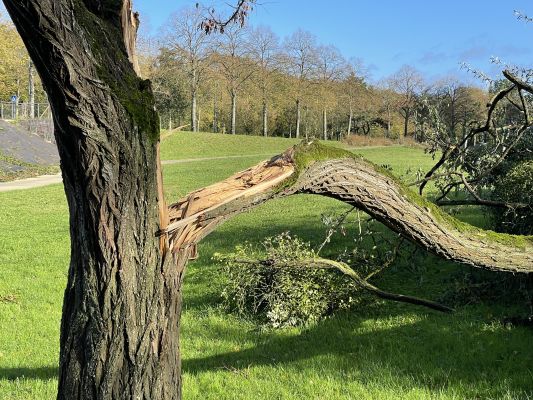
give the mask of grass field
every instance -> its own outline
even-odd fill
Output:
[[[514,305],[480,303],[459,307],[454,314],[446,315],[409,305],[378,301],[364,308],[339,313],[315,325],[299,329],[267,330],[226,313],[220,306],[220,292],[224,282],[219,267],[210,260],[214,252],[227,252],[244,240],[258,242],[264,237],[288,230],[314,243],[323,239],[324,229],[320,224],[320,213],[346,209],[344,205],[329,199],[306,196],[298,196],[268,203],[249,213],[238,216],[221,227],[201,244],[199,259],[189,265],[185,281],[182,332],[184,399],[516,399],[533,398],[533,332],[525,328],[503,326],[495,321],[502,315],[518,311]],[[62,186],[55,186],[0,194],[0,400],[55,399],[60,315],[69,256],[68,213]],[[201,157],[246,156],[239,158],[187,162],[164,166],[167,197],[170,201],[191,190],[219,180],[291,145],[291,140],[180,133],[164,139],[162,146],[162,159],[173,160]],[[460,267],[420,254],[408,265],[399,265],[387,271],[377,282],[381,287],[436,299],[444,295]],[[388,147],[356,150],[376,163],[390,165],[397,174],[412,178],[417,168],[427,169],[433,161],[422,150],[402,147]],[[336,239],[326,251],[334,253],[349,245],[347,238]],[[470,222],[485,224],[481,214],[463,214]]]

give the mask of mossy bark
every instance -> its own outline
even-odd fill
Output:
[[[63,178],[70,214],[71,258],[64,300],[60,342],[59,399],[179,399],[181,388],[179,349],[179,322],[181,307],[181,285],[186,256],[166,252],[166,241],[155,234],[164,226],[166,210],[161,194],[157,153],[159,129],[150,83],[137,77],[132,49],[135,31],[135,17],[131,12],[131,1],[65,0],[4,0],[5,4],[27,47],[45,86],[52,107]]]
[[[309,193],[322,195],[334,198],[355,206],[378,220],[410,241],[419,245],[426,250],[446,259],[484,269],[511,272],[533,272],[533,242],[530,238],[503,234],[482,230],[456,220],[428,202],[409,191],[394,179],[384,174],[371,164],[352,158],[316,162],[311,164],[299,177],[292,190],[298,193]]]

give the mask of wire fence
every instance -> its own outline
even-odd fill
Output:
[[[0,102],[0,119],[8,120],[29,119],[52,119],[50,105],[47,103],[39,103],[7,102]]]
[[[54,133],[54,129],[51,110],[49,103],[42,103],[4,102],[0,102],[0,120],[16,121],[20,127],[32,133],[40,136],[45,140],[53,143],[55,142]]]

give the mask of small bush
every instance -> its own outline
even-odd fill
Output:
[[[222,294],[224,306],[243,316],[251,317],[273,327],[298,326],[316,322],[336,310],[347,308],[361,299],[357,295],[358,287],[338,271],[299,266],[279,266],[296,261],[314,257],[315,253],[308,243],[286,233],[264,240],[262,249],[255,248],[249,244],[237,247],[234,253],[227,255],[216,255],[216,259],[223,262],[227,284]]]
[[[504,231],[517,234],[533,234],[533,161],[525,161],[517,164],[506,173],[497,179],[494,189],[494,197],[499,200],[514,203],[521,203],[530,205],[529,207],[513,209],[503,209],[495,210],[495,215],[498,225]]]

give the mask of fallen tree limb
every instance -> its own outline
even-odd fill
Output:
[[[416,297],[388,292],[382,290],[371,284],[366,280],[362,278],[351,268],[345,263],[322,258],[313,258],[315,259],[301,260],[302,264],[320,268],[335,269],[352,279],[358,286],[372,294],[383,299],[423,306],[432,309],[443,312],[452,312],[455,311],[451,308],[436,302]]]
[[[230,217],[276,197],[281,197],[302,193],[315,194],[334,198],[354,206],[370,215],[407,239],[442,258],[488,270],[533,273],[533,237],[506,235],[480,229],[459,221],[447,214],[436,206],[411,191],[386,171],[346,151],[324,146],[317,143],[303,143],[272,159],[261,163],[222,182],[194,192],[169,208],[170,224],[161,234],[168,237],[169,245],[175,252],[188,248],[194,249],[197,242]]]
[[[348,277],[361,288],[370,293],[378,297],[383,299],[423,306],[437,311],[446,312],[453,312],[454,309],[439,303],[433,301],[411,296],[393,293],[382,290],[371,284],[365,279],[364,279],[346,263],[340,261],[336,261],[319,257],[314,257],[289,262],[267,259],[263,260],[247,259],[239,259],[235,260],[236,263],[248,265],[262,265],[270,267],[275,266],[281,267],[306,268],[335,269]]]

